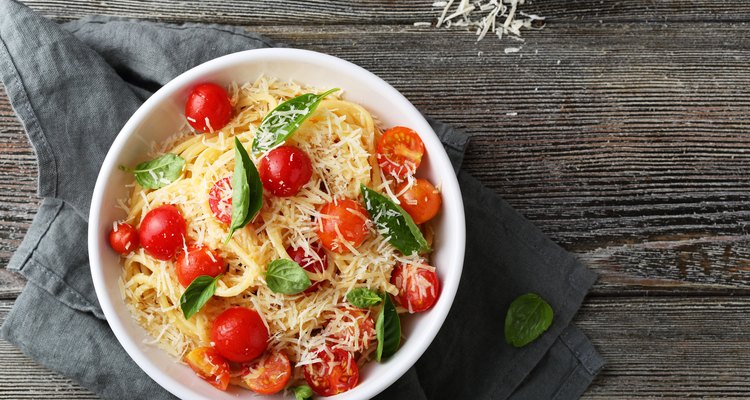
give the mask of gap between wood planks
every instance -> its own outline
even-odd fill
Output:
[[[123,16],[169,22],[201,22],[240,25],[287,24],[322,25],[349,24],[365,25],[412,24],[416,22],[434,22],[440,14],[442,7],[432,7],[433,0],[422,0],[405,2],[393,0],[369,0],[353,2],[349,0],[307,0],[302,6],[299,1],[285,0],[251,0],[230,2],[215,0],[196,2],[149,0],[145,1],[126,0],[105,2],[78,0],[25,0],[24,2],[44,15],[59,20],[71,20],[94,14]],[[526,4],[519,7],[520,11],[546,17],[549,22],[559,21],[631,23],[655,22],[682,23],[705,22],[746,22],[750,20],[750,4],[743,0],[723,1],[700,0],[688,2],[679,0],[646,1],[637,0],[604,1],[598,0],[527,0]]]
[[[591,298],[584,305],[574,321],[593,341],[608,363],[586,394],[584,398],[683,398],[698,395],[705,395],[747,398],[750,394],[750,375],[747,371],[750,355],[747,351],[750,340],[744,329],[750,322],[750,298],[723,296],[708,299],[682,298]],[[69,380],[38,365],[7,342],[0,341],[0,399],[37,398],[59,399],[64,398],[96,398]],[[0,301],[0,323],[12,307],[12,301]]]
[[[256,27],[258,31],[294,46],[329,52],[365,66],[395,85],[427,115],[436,116],[474,135],[464,166],[557,241],[602,275],[593,293],[601,295],[664,293],[671,291],[702,293],[750,293],[750,245],[744,223],[750,216],[750,184],[742,173],[750,169],[750,140],[745,133],[750,129],[750,77],[746,72],[750,57],[747,28],[731,25],[712,30],[713,36],[699,35],[715,24],[668,26],[624,23],[612,29],[590,24],[565,24],[546,32],[537,33],[524,58],[497,55],[477,56],[475,49],[498,45],[487,42],[476,44],[473,37],[463,32],[443,32],[405,27]],[[4,95],[0,95],[0,232],[0,260],[7,260],[22,238],[36,210],[36,159]],[[0,277],[9,282],[9,293],[18,293],[23,281]],[[689,37],[689,49],[679,42],[680,37]],[[449,39],[455,48],[439,47]],[[647,52],[634,36],[649,44]]]

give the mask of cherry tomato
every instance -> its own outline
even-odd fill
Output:
[[[354,320],[357,322],[358,330],[358,337],[354,346],[362,351],[368,348],[372,343],[376,336],[375,327],[375,323],[371,316],[359,309],[352,307],[347,307],[343,309],[348,315],[349,321]],[[352,326],[348,326],[345,330],[345,332],[335,332],[333,336],[338,339],[342,339],[345,343],[349,341],[347,339],[357,334]]]
[[[214,349],[210,347],[200,347],[191,351],[185,356],[184,361],[194,370],[197,375],[211,384],[220,390],[226,391],[228,387],[230,379],[230,370],[228,362]]]
[[[232,211],[232,186],[231,177],[226,177],[215,182],[209,192],[209,206],[214,216],[220,221],[228,225],[231,223]]]
[[[138,232],[136,228],[129,224],[120,222],[109,232],[109,241],[112,248],[118,253],[123,254],[127,254],[139,247],[139,241]]]
[[[349,250],[342,240],[346,241],[353,247],[357,247],[366,239],[369,234],[368,222],[370,216],[361,204],[353,200],[344,199],[325,204],[320,210],[321,216],[318,225],[318,236],[322,245],[329,250],[338,253],[347,253]]]
[[[214,278],[226,270],[226,265],[223,258],[206,247],[205,246],[188,246],[188,253],[182,252],[178,255],[176,265],[176,271],[178,280],[183,287],[189,286],[192,281],[199,276],[208,275]]]
[[[327,347],[316,354],[322,361],[306,365],[304,369],[305,378],[308,384],[315,393],[321,396],[332,396],[352,389],[358,382],[359,374],[359,370],[353,355],[351,353],[341,349]]]
[[[189,124],[197,131],[204,133],[218,130],[222,128],[231,120],[233,112],[229,97],[226,90],[221,86],[211,83],[203,83],[194,87],[188,97],[185,108],[185,114]]]
[[[260,162],[258,170],[264,188],[279,197],[289,197],[297,194],[302,187],[309,181],[312,175],[312,164],[310,159],[303,151],[296,147],[292,146],[281,146],[270,151]]]
[[[275,352],[277,353],[266,354],[244,367],[241,377],[242,381],[254,392],[262,394],[274,394],[284,389],[291,377],[292,373],[290,361],[284,352]]]
[[[439,296],[440,288],[439,280],[435,271],[418,265],[407,265],[401,264],[394,269],[391,278],[391,283],[397,287],[399,291],[399,295],[395,297],[395,301],[403,307],[408,309],[410,313],[422,312],[431,308],[436,302]]]
[[[327,255],[318,242],[317,242],[311,246],[311,250],[315,252],[315,255],[309,254],[302,247],[298,248],[288,247],[286,251],[290,258],[298,264],[305,270],[314,274],[319,274],[326,271],[328,264]],[[321,282],[311,277],[312,285],[303,292],[308,293],[315,291]]]
[[[399,196],[398,199],[401,203],[400,205],[412,218],[416,224],[421,224],[433,218],[439,212],[442,201],[439,191],[428,181],[424,179],[416,179],[413,185]],[[397,190],[400,194],[408,183],[404,182]]]
[[[378,142],[377,149],[377,157],[378,163],[385,173],[400,179],[404,178],[415,173],[420,164],[425,151],[424,143],[416,132],[409,128],[398,126],[386,130]]]
[[[140,242],[148,254],[155,258],[162,260],[168,260],[172,258],[178,250],[183,248],[186,235],[186,224],[184,219],[178,208],[172,205],[163,205],[148,212],[142,221],[140,227]]]
[[[269,334],[259,314],[253,310],[241,307],[232,307],[221,313],[214,322],[211,332],[211,339],[214,343],[214,347],[222,356],[230,361],[239,362],[248,362],[260,356],[266,349]]]

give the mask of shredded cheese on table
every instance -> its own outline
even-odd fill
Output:
[[[526,0],[448,0],[434,2],[432,6],[441,10],[435,25],[438,28],[473,28],[477,36],[477,41],[481,41],[489,33],[494,33],[500,40],[505,35],[522,42],[521,33],[522,29],[539,29],[544,25],[536,21],[543,21],[544,17],[523,13],[517,9],[524,4]],[[430,26],[433,24],[426,22],[415,22],[413,26]]]

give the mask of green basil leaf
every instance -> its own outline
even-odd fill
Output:
[[[361,308],[367,308],[374,305],[379,304],[382,300],[380,294],[366,288],[355,288],[347,293],[346,297],[349,302],[356,307]]]
[[[230,231],[224,243],[228,243],[235,231],[247,225],[257,214],[262,207],[262,199],[263,187],[257,169],[247,153],[239,139],[235,137],[235,168],[232,181],[232,215]]]
[[[295,400],[308,400],[312,399],[313,393],[312,389],[307,385],[299,385],[301,386],[293,387],[292,389],[294,393],[295,396]]]
[[[507,343],[515,347],[522,347],[534,341],[544,332],[549,328],[553,320],[553,311],[550,305],[538,295],[533,293],[529,293],[518,297],[511,304],[507,312],[505,320],[505,338]]]
[[[268,264],[266,274],[266,282],[268,287],[275,293],[288,294],[297,294],[304,291],[311,286],[311,282],[305,270],[294,261],[286,259],[280,259],[272,261]]]
[[[140,163],[132,170],[124,166],[119,167],[121,170],[133,173],[138,184],[144,188],[151,189],[157,189],[165,186],[173,182],[179,178],[186,162],[182,157],[171,153],[166,153],[158,158]]]
[[[390,199],[383,195],[361,184],[361,190],[364,200],[364,205],[374,222],[379,233],[385,236],[390,243],[404,254],[409,255],[416,253],[423,253],[432,251],[418,227],[408,213]]]
[[[188,319],[200,310],[211,298],[215,292],[217,283],[221,276],[221,275],[214,278],[208,275],[201,275],[193,280],[182,295],[180,301],[180,306],[185,318]]]
[[[265,116],[258,129],[252,147],[253,152],[257,154],[268,150],[283,142],[295,132],[301,125],[315,110],[323,98],[340,89],[336,88],[320,94],[307,93],[283,102]]]
[[[376,359],[379,363],[384,359],[393,355],[399,349],[401,338],[401,326],[399,316],[394,305],[391,300],[389,295],[386,293],[383,299],[383,306],[376,322],[376,336],[378,343],[376,353]]]

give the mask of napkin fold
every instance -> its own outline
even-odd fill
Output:
[[[242,50],[278,46],[268,39],[236,27],[192,24],[174,25],[117,18],[93,17],[59,25],[42,17],[13,0],[0,1],[0,78],[35,150],[39,163],[39,194],[43,202],[27,234],[6,268],[22,273],[29,282],[0,329],[0,335],[41,364],[74,379],[106,399],[148,398],[161,399],[174,398],[139,369],[118,343],[104,319],[91,283],[86,242],[87,218],[93,186],[104,156],[123,124],[144,100],[162,85],[189,68],[222,55]],[[377,399],[572,399],[580,396],[605,363],[586,336],[570,322],[597,276],[551,240],[494,193],[460,168],[469,136],[437,121],[429,120],[442,141],[458,175],[466,211],[467,245],[463,274],[454,304],[439,334],[417,364]],[[511,301],[523,293],[537,292],[551,304],[556,314],[552,326],[536,341],[520,350],[506,344],[503,335],[504,315]]]

